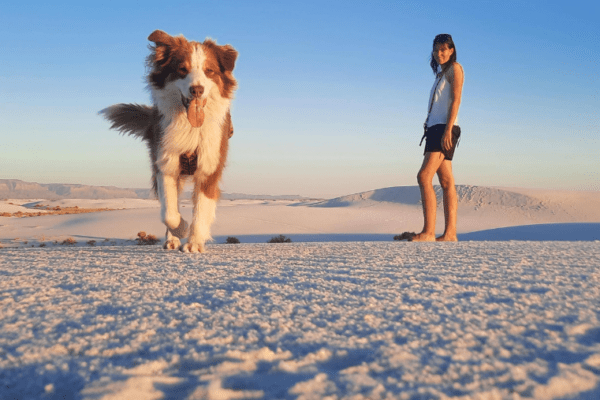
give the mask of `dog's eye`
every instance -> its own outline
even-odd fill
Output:
[[[215,73],[215,71],[213,69],[209,68],[208,67],[205,71],[205,72],[207,75]]]
[[[177,71],[178,74],[184,76],[188,74],[189,72],[189,70],[184,66],[180,67],[179,67]]]

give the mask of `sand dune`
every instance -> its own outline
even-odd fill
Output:
[[[164,230],[157,200],[107,199],[0,200],[0,212],[36,211],[41,206],[113,209],[83,214],[0,218],[0,398],[130,399],[135,398],[229,399],[250,398],[313,399],[328,398],[385,399],[596,399],[600,394],[600,324],[598,320],[599,244],[600,220],[597,193],[523,192],[492,188],[459,187],[459,243],[412,243],[391,241],[393,234],[421,228],[422,218],[416,186],[375,190],[326,201],[243,199],[220,201],[213,231],[216,240],[202,256],[164,251],[160,246],[134,246],[139,230],[162,237]],[[281,233],[291,237],[294,243],[266,245],[267,238]],[[185,199],[180,206],[184,217],[190,220],[193,206]],[[226,236],[237,236],[241,245],[222,245]],[[77,244],[61,245],[65,238],[73,238]]]
[[[494,205],[498,206],[500,205],[508,208],[515,207],[531,207],[535,208],[543,206],[541,199],[507,189],[502,189],[464,185],[457,185],[456,187],[459,205],[466,206],[481,207]],[[318,203],[318,206],[328,207],[351,206],[366,202],[385,202],[410,205],[416,205],[420,204],[421,198],[418,186],[403,186],[397,187],[384,188],[340,197]],[[439,201],[442,197],[441,186],[433,185]]]
[[[475,209],[490,207],[501,207],[507,209],[518,208],[524,211],[531,211],[552,210],[557,213],[560,209],[565,212],[575,207],[585,214],[597,212],[598,219],[600,216],[600,192],[593,192],[525,189],[521,188],[499,188],[462,185],[456,185],[459,207],[471,207]],[[420,205],[421,199],[418,186],[400,186],[380,189],[348,195],[315,203],[314,206],[323,207],[334,207],[357,206],[376,203],[389,203],[409,205]],[[439,204],[441,207],[442,191],[440,186],[434,185]]]
[[[476,241],[480,240],[491,241],[518,241],[522,240],[529,241],[600,241],[600,223],[557,223],[553,224],[539,224],[507,227],[460,234],[458,236],[460,241]]]
[[[600,222],[600,192],[564,191],[559,191],[513,188],[499,188],[457,185],[459,212],[464,226],[458,230],[462,232],[474,230],[476,225],[484,225],[489,222],[497,227],[516,225],[548,223],[587,222]],[[333,208],[342,207],[371,207],[386,204],[393,204],[420,207],[420,192],[417,186],[404,186],[387,188],[364,192],[314,203],[313,206]],[[439,213],[442,208],[442,192],[440,186],[434,186],[437,196]]]
[[[423,226],[418,187],[414,186],[386,188],[350,195],[328,200],[261,200],[254,196],[248,199],[221,200],[212,232],[217,242],[223,242],[227,236],[236,236],[247,242],[263,242],[278,234],[288,235],[295,241],[338,241],[361,240],[373,241],[386,240],[403,231],[417,231]],[[521,189],[506,189],[466,186],[458,186],[459,206],[458,234],[460,240],[595,240],[598,228],[592,223],[600,223],[600,192],[541,191]],[[144,231],[162,238],[165,228],[160,221],[158,201],[139,199],[86,199],[22,200],[0,200],[0,213],[39,212],[39,206],[50,207],[106,208],[115,210],[92,214],[50,215],[31,218],[18,218],[0,217],[0,243],[4,246],[49,243],[72,237],[82,243],[92,240],[113,243],[133,243],[138,232]],[[181,209],[185,219],[191,220],[192,206],[190,200],[183,200]],[[438,210],[437,231],[443,231],[443,218],[440,201]],[[531,225],[531,228],[507,229]],[[583,224],[578,227],[569,224]]]

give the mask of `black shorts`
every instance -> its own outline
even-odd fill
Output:
[[[427,128],[427,129],[424,135],[426,142],[424,153],[431,152],[442,152],[444,155],[446,160],[452,160],[457,145],[460,138],[461,130],[459,126],[453,126],[452,131],[452,147],[447,151],[442,149],[442,139],[446,126],[445,124],[438,124]]]

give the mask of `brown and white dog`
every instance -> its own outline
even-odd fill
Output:
[[[220,194],[219,183],[225,164],[228,148],[228,141],[233,132],[230,114],[230,105],[237,83],[232,73],[238,53],[231,45],[220,46],[208,38],[202,43],[187,40],[182,36],[173,37],[157,29],[147,39],[156,45],[149,46],[151,53],[147,59],[149,70],[148,85],[152,95],[153,106],[130,104],[117,104],[100,111],[112,124],[110,128],[143,139],[148,145],[152,166],[153,188],[161,203],[161,217],[167,228],[165,249],[180,249],[185,252],[203,252],[206,241],[211,239],[210,228],[215,216],[216,204]],[[188,177],[193,178],[193,220],[190,227],[180,214],[178,198]],[[187,237],[187,242],[182,247],[180,240]]]

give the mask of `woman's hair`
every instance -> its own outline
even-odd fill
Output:
[[[439,65],[435,59],[433,55],[436,45],[440,44],[447,44],[449,49],[455,49],[449,60],[442,68],[442,73],[445,73],[448,68],[457,61],[457,54],[455,46],[451,34],[440,34],[435,37],[433,44],[433,48],[432,53],[430,59],[430,65],[432,69],[434,74],[437,75]]]

